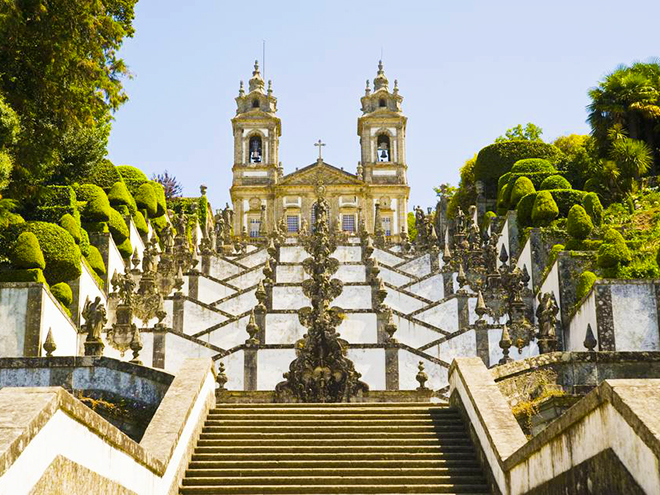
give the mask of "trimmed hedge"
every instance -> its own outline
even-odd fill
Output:
[[[584,271],[580,276],[578,280],[576,291],[576,301],[579,302],[586,297],[591,290],[595,281],[597,280],[597,276],[593,272],[589,271]]]
[[[114,165],[109,160],[105,159],[95,166],[90,175],[88,181],[89,183],[94,184],[105,190],[109,189],[116,183],[122,181],[122,178]]]
[[[48,284],[41,269],[35,268],[37,269],[10,270],[4,271],[0,271],[0,282],[39,282],[48,285]]]
[[[91,246],[88,233],[85,229],[81,228],[81,241],[79,246],[82,256],[85,257],[89,256],[90,250],[90,246]]]
[[[49,284],[55,284],[76,279],[81,275],[81,253],[73,238],[66,230],[55,224],[43,222],[26,222],[9,226],[5,231],[5,246],[10,245],[12,250],[16,241],[23,232],[32,232],[36,236],[43,253],[46,265],[44,275]]]
[[[73,295],[71,287],[65,282],[61,282],[50,287],[50,290],[53,295],[62,305],[66,307],[70,306],[73,300]]]
[[[133,254],[133,248],[131,244],[130,239],[126,238],[123,242],[117,245],[117,247],[120,253],[125,260],[126,260],[130,259]]]
[[[587,214],[591,217],[592,221],[596,226],[600,226],[602,222],[603,212],[603,207],[601,203],[597,194],[593,192],[590,192],[585,195],[582,203]]]
[[[551,162],[542,158],[527,158],[516,161],[511,168],[511,173],[556,173],[557,171]]]
[[[593,224],[590,217],[582,206],[578,205],[574,205],[570,210],[568,216],[566,226],[567,231],[570,236],[576,239],[580,239],[581,240],[586,239],[593,229]]]
[[[80,215],[78,209],[77,196],[72,187],[68,186],[49,186],[42,189],[40,196],[39,203],[33,207],[29,204],[29,200],[24,202],[25,207],[24,214],[25,218],[29,220],[34,220],[54,223],[58,223],[62,217],[67,214],[71,215],[75,220],[79,222]]]
[[[116,167],[117,171],[118,171],[131,194],[135,197],[140,186],[145,183],[150,181],[149,180],[146,175],[140,170],[135,167],[130,166],[126,165],[121,165]]]
[[[547,191],[551,194],[559,209],[559,215],[562,217],[566,217],[572,207],[577,204],[581,205],[586,194],[586,192],[569,189],[556,189]]]
[[[124,242],[130,236],[129,229],[122,215],[116,210],[111,208],[110,220],[108,224],[109,230],[116,244],[118,245]]]
[[[507,171],[507,173],[501,176],[498,180],[498,191],[500,191],[509,181],[511,177],[511,173]]]
[[[548,226],[559,214],[559,209],[552,195],[549,191],[541,191],[537,193],[532,210],[532,223],[536,226]]]
[[[570,182],[561,175],[553,175],[545,179],[544,179],[540,186],[541,190],[566,189],[572,189]]]
[[[82,240],[82,236],[81,229],[79,225],[76,221],[73,216],[67,213],[60,218],[59,225],[72,235],[76,244],[80,245]]]
[[[164,187],[159,183],[154,181],[150,181],[149,183],[153,189],[156,198],[157,206],[157,210],[155,216],[158,217],[163,215],[167,213],[167,206],[165,192]]]
[[[598,180],[595,178],[590,178],[585,182],[584,186],[584,190],[588,192],[592,192],[597,193],[600,191],[600,186]]]
[[[478,154],[474,169],[475,180],[494,181],[504,174],[510,171],[512,166],[521,159],[530,158],[543,158],[552,162],[558,159],[561,155],[561,151],[552,145],[541,142],[522,140],[514,140],[496,143],[483,148]]]
[[[131,214],[137,211],[135,200],[124,182],[116,182],[111,187],[107,195],[111,206],[119,211],[119,206],[125,206]]]
[[[514,208],[523,197],[529,194],[536,192],[535,188],[532,182],[529,178],[525,177],[519,177],[516,181],[511,191],[509,205]]]
[[[157,233],[160,233],[165,227],[168,223],[167,216],[163,215],[164,216],[157,217],[149,220],[152,226]]]
[[[111,207],[107,195],[99,186],[92,184],[84,184],[75,189],[80,201],[84,202],[81,213],[84,223],[101,223],[110,221]]]
[[[155,190],[150,183],[145,183],[140,185],[135,195],[135,199],[138,209],[141,210],[146,211],[147,217],[152,218],[157,217],[158,207],[158,200],[156,196]]]
[[[87,261],[90,267],[99,277],[103,278],[107,273],[105,264],[102,256],[100,252],[96,246],[90,245],[89,256],[87,256]]]
[[[631,260],[631,254],[621,234],[617,231],[613,229],[609,229],[604,235],[603,242],[598,251],[597,262],[598,266],[605,269],[618,267],[620,265],[628,264]]]
[[[530,193],[522,198],[517,205],[516,209],[517,213],[517,222],[519,226],[524,227],[528,227],[532,225],[532,212],[534,204],[536,199],[537,193]]]
[[[149,229],[145,219],[141,212],[137,211],[133,217],[133,221],[139,233],[145,236],[147,236],[149,232]]]
[[[15,268],[22,269],[38,269],[43,270],[46,266],[43,253],[37,238],[33,232],[24,232],[19,235],[11,257],[12,264]]]

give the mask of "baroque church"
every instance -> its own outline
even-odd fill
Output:
[[[323,142],[318,141],[319,156],[316,162],[285,175],[279,158],[279,142],[281,134],[281,121],[277,116],[277,99],[273,94],[271,80],[266,88],[256,60],[246,94],[241,80],[236,115],[232,120],[234,139],[234,159],[231,197],[234,207],[234,231],[253,238],[260,237],[272,232],[276,224],[289,234],[297,234],[303,225],[313,225],[317,189],[323,185],[325,198],[329,201],[331,224],[349,235],[357,233],[359,223],[364,222],[366,230],[372,233],[380,228],[388,240],[397,241],[402,231],[407,231],[406,217],[409,194],[405,141],[407,120],[402,111],[403,98],[399,93],[397,81],[391,91],[381,60],[371,91],[369,79],[361,101],[362,114],[358,119],[357,128],[361,149],[361,155],[355,174],[325,162],[322,157]]]

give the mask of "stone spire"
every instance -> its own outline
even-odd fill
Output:
[[[265,86],[264,81],[260,74],[258,60],[255,60],[254,69],[253,74],[252,72],[252,77],[249,82],[249,92],[258,91],[264,94],[264,88]]]
[[[374,91],[379,91],[377,90],[383,89],[388,90],[388,80],[384,73],[382,60],[380,60],[378,66],[378,72],[376,77],[374,80]]]

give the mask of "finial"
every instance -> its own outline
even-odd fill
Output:
[[[268,96],[271,96],[273,91],[272,88],[272,80],[268,80]]]
[[[382,60],[379,60],[378,68],[378,72],[380,75],[383,71],[383,65]]]
[[[244,96],[244,83],[241,79],[239,89],[239,96]]]
[[[425,372],[424,365],[423,361],[419,361],[418,368],[418,372],[416,376],[416,380],[418,381],[419,385],[420,386],[416,389],[419,391],[427,390],[427,388],[425,384],[428,380],[428,376]]]
[[[52,328],[49,328],[45,341],[43,345],[43,348],[46,352],[46,357],[52,357],[53,352],[55,351],[57,346],[56,346],[52,333]]]
[[[370,83],[369,79],[366,80],[365,96],[369,96],[371,94]]]
[[[225,370],[225,368],[224,363],[220,362],[219,364],[218,371],[216,378],[216,382],[218,385],[218,390],[222,391],[225,390],[225,386],[228,380]]]
[[[259,65],[258,60],[255,60],[254,67],[253,75],[257,75],[259,72]]]
[[[592,328],[590,324],[587,325],[586,335],[585,339],[583,343],[584,347],[589,351],[595,351],[596,345],[597,345],[597,341],[595,338]]]
[[[481,290],[479,290],[478,293],[477,302],[475,310],[475,312],[478,316],[480,321],[481,320],[482,320],[484,315],[488,312]]]
[[[397,94],[399,90],[398,85],[398,81],[396,78],[394,81],[394,87],[393,91],[396,95]]]

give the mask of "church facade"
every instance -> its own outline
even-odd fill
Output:
[[[391,91],[381,62],[371,90],[369,79],[362,100],[362,114],[358,119],[357,131],[361,146],[361,156],[355,174],[324,162],[322,155],[323,142],[318,141],[319,156],[316,162],[285,175],[279,157],[279,140],[281,136],[281,122],[277,115],[277,99],[273,94],[271,81],[267,88],[256,63],[246,92],[241,81],[237,104],[237,114],[232,120],[234,143],[233,183],[230,192],[233,205],[233,234],[255,238],[262,237],[279,225],[290,235],[294,235],[306,225],[313,224],[318,189],[323,186],[324,196],[330,207],[330,217],[333,225],[350,235],[356,233],[362,220],[368,232],[375,233],[377,220],[387,240],[397,242],[402,232],[407,232],[408,190],[405,139],[407,118],[403,115],[397,81]]]

